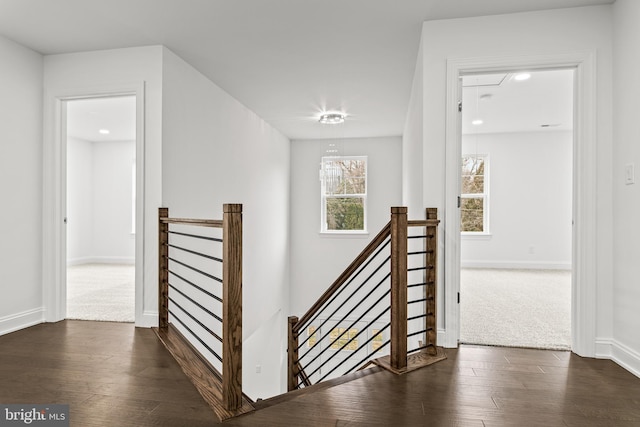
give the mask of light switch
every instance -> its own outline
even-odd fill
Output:
[[[634,164],[628,164],[626,165],[625,166],[625,184],[628,185],[634,184],[635,182]]]

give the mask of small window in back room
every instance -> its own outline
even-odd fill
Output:
[[[488,156],[484,155],[465,155],[462,157],[460,215],[461,213],[461,232],[466,233],[480,233],[485,234],[489,233],[488,226]]]
[[[320,176],[321,182],[321,232],[335,233],[348,232],[366,232],[367,220],[367,160],[366,156],[352,157],[322,157]]]

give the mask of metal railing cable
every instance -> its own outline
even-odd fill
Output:
[[[340,375],[352,372],[375,355],[389,348],[387,343],[370,350],[371,343],[378,339],[380,334],[386,333],[390,323],[385,321],[374,336],[374,333],[366,340],[362,339],[382,318],[390,314],[390,238],[386,237],[380,245],[345,282],[317,311],[306,323],[298,327],[306,333],[306,337],[301,335],[295,351],[300,355],[295,361],[301,374],[294,388],[322,381],[341,370]],[[356,363],[350,366],[357,357]]]
[[[159,259],[158,290],[158,336],[181,366],[197,388],[221,419],[227,418],[237,411],[245,411],[246,398],[242,391],[242,340],[238,340],[242,333],[242,204],[223,204],[221,220],[170,217],[168,208],[158,208]]]
[[[392,207],[390,221],[300,319],[295,316],[288,317],[287,388],[291,390],[310,385],[363,368],[372,363],[389,368],[397,373],[408,370],[409,355],[426,349],[427,357],[423,355],[411,359],[412,364],[432,363],[443,355],[436,349],[436,287],[437,227],[439,223],[436,209],[426,208],[426,220],[407,220],[407,207]],[[417,228],[423,232],[411,233]]]
[[[324,308],[331,306],[352,283],[358,278],[360,274],[368,268],[371,264],[390,244],[390,239],[386,239],[382,245],[367,260],[351,277],[317,312],[309,321],[300,324],[298,328],[303,329],[317,320],[321,315]],[[387,257],[370,276],[365,279],[360,286],[347,297],[343,305],[353,297],[368,281],[373,275],[379,271],[382,267],[391,258],[388,255]],[[307,341],[309,337],[299,344],[298,348],[302,347]],[[334,312],[327,319],[331,318],[336,313]],[[337,311],[343,306],[341,305],[335,310]],[[326,320],[318,328],[322,327],[327,320]]]
[[[428,317],[435,313],[430,313],[427,307],[429,303],[434,303],[434,298],[427,295],[427,287],[431,286],[436,284],[432,280],[428,280],[427,273],[436,267],[428,263],[428,257],[434,254],[434,250],[426,248],[428,239],[433,238],[433,234],[425,233],[408,235],[407,237],[411,245],[423,244],[421,249],[415,248],[407,252],[408,263],[411,267],[407,268],[407,274],[417,282],[406,285],[413,298],[407,301],[408,310],[414,314],[407,316],[407,355],[412,354],[423,350],[429,347],[426,334],[433,329],[426,325]],[[416,291],[421,291],[422,296],[416,296]],[[414,337],[419,338],[416,345]],[[419,273],[420,277],[416,278]]]
[[[204,240],[212,243],[213,247],[207,246],[208,252],[221,251],[214,246],[224,243],[222,239],[208,235],[174,231],[170,230],[165,245],[167,249],[168,295],[169,306],[168,310],[172,320],[175,320],[188,335],[199,343],[218,361],[222,362],[221,350],[216,351],[207,337],[212,337],[221,345],[223,340],[222,333],[214,331],[213,326],[221,332],[223,318],[213,311],[213,307],[206,307],[206,298],[209,297],[218,303],[223,304],[221,290],[206,290],[202,281],[209,279],[221,284],[223,280],[211,271],[205,271],[206,265],[193,266],[201,259],[204,263],[211,262],[215,264],[221,264],[223,259],[192,247],[194,239]],[[194,278],[187,278],[190,272],[196,273]],[[175,238],[180,239],[179,245],[171,240]],[[222,314],[222,306],[217,310]]]
[[[372,277],[380,271],[389,260],[391,258],[387,257],[350,295],[341,303],[335,309],[318,327],[319,330],[323,326],[338,313],[338,311],[344,307],[369,281]],[[381,285],[384,280],[388,279],[390,272],[374,288],[367,293],[365,297],[358,301],[345,317],[340,320],[339,323],[343,321],[350,314],[361,305],[362,305],[368,296]],[[298,346],[298,350],[308,341],[309,337],[308,337]],[[317,319],[322,312],[322,310],[320,310],[315,318]],[[330,306],[330,302],[326,306]]]

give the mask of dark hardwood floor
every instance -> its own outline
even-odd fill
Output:
[[[261,410],[222,423],[229,426],[578,426],[640,426],[640,379],[610,361],[581,358],[572,353],[492,347],[463,346],[458,350],[446,349],[448,359],[399,377],[385,371],[362,376],[355,380],[313,392],[299,392],[289,398],[260,402]],[[44,324],[0,337],[0,403],[54,403],[69,404],[71,409],[71,425],[79,427],[110,426],[185,426],[194,427],[219,425],[213,413],[186,378],[151,330],[134,328],[131,324],[77,321],[64,321],[54,324]]]

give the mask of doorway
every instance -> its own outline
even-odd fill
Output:
[[[459,343],[570,350],[572,345],[571,326],[572,268],[574,69],[555,69],[530,72],[495,72],[462,76],[462,93],[460,181],[460,322]]]
[[[135,322],[136,239],[136,96],[131,95],[66,100],[66,172],[66,318],[88,320]]]

